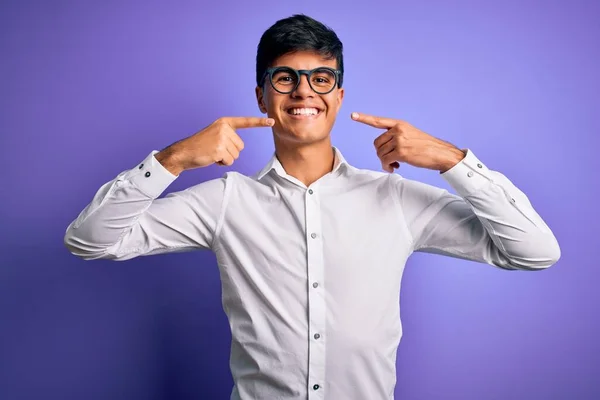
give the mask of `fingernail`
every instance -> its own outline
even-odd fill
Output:
[[[267,125],[269,126],[273,126],[274,124],[274,120],[270,118],[268,119],[267,120]]]
[[[359,115],[357,114],[359,113],[353,112],[351,115],[352,119],[357,119]]]

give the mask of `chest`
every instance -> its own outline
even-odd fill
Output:
[[[375,264],[372,268],[384,267],[381,260],[404,260],[410,250],[410,241],[398,204],[389,196],[383,196],[375,191],[336,193],[320,193],[307,191],[275,196],[257,197],[231,203],[225,218],[222,236],[230,245],[230,250],[245,258],[246,262],[258,263],[278,269],[293,268],[306,268],[307,263],[323,262],[330,269],[356,269],[365,264]]]

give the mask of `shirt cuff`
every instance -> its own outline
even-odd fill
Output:
[[[150,198],[155,199],[178,177],[168,171],[154,156],[158,151],[154,150],[148,156],[135,167],[130,170],[125,174],[124,179],[128,180]]]
[[[470,149],[465,149],[466,155],[463,159],[450,169],[440,175],[457,191],[457,193],[464,197],[469,195],[475,192],[490,182],[492,182],[492,176],[489,169],[478,159]]]

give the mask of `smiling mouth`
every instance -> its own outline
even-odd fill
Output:
[[[309,108],[291,108],[287,109],[287,114],[294,119],[314,119],[318,117],[322,112],[322,110],[318,108],[311,107]]]

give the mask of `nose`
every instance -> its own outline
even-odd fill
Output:
[[[299,83],[295,91],[292,92],[292,96],[297,98],[300,97],[300,98],[313,97],[314,93],[309,83],[308,76],[304,74],[303,73],[300,77]]]

